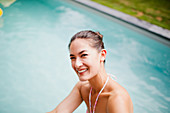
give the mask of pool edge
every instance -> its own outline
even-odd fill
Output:
[[[121,12],[110,8],[105,6],[89,0],[72,0],[74,1],[87,6],[101,12],[113,17],[125,22],[129,23],[130,24],[145,30],[152,33],[157,35],[169,41],[170,41],[170,30],[166,29],[163,28],[153,24],[147,22],[142,20],[138,19],[137,18]]]

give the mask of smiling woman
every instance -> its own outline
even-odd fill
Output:
[[[83,101],[86,103],[87,107],[87,113],[120,113],[133,113],[133,105],[130,97],[128,93],[123,87],[113,80],[110,77],[106,72],[105,69],[104,64],[106,56],[106,51],[104,48],[103,37],[99,32],[95,32],[91,31],[87,30],[89,31],[81,31],[74,35],[71,40],[69,45],[70,55],[70,56],[72,67],[77,74],[79,78],[80,81],[76,84],[71,93],[52,111],[49,113],[70,113],[74,111]]]
[[[17,0],[8,7],[1,7],[4,13],[0,19],[0,99],[0,113],[42,113],[54,109],[69,93],[77,82],[79,78],[71,67],[71,60],[68,59],[72,53],[68,52],[67,47],[69,43],[68,37],[72,37],[75,32],[86,29],[96,30],[101,32],[107,53],[105,66],[106,72],[118,76],[116,81],[127,90],[131,97],[133,103],[134,113],[169,113],[170,109],[169,105],[170,101],[170,89],[169,85],[170,71],[170,41],[162,41],[161,37],[152,34],[123,22],[114,18],[96,11],[78,4],[71,0]],[[96,107],[96,112],[97,112],[104,95],[111,79],[109,79],[104,89],[100,95]],[[87,108],[84,100],[82,103],[73,113],[81,113],[85,112]],[[92,90],[91,101],[93,107],[95,99],[94,96],[95,86]],[[89,86],[87,90],[86,98],[88,99],[91,87]],[[79,82],[82,83],[86,83],[89,85],[89,81]],[[89,66],[88,69],[84,74],[92,69]],[[76,96],[72,105],[79,97]],[[92,46],[92,40],[89,40],[89,44]],[[75,95],[79,95],[79,91],[77,91]],[[82,84],[81,90],[85,89]],[[70,44],[72,45],[76,39]],[[81,93],[81,95],[85,95],[85,93]],[[90,54],[88,54],[87,59]],[[67,106],[62,107],[66,108]]]

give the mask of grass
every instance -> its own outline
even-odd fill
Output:
[[[93,1],[111,8],[114,9],[118,10],[125,13],[138,18],[139,19],[144,20],[152,24],[154,24],[163,28],[168,29],[170,30],[170,1],[168,0],[91,0]]]

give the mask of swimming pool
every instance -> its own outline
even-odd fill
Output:
[[[18,0],[9,7],[3,8],[5,14],[1,17],[0,30],[0,107],[0,113],[37,113],[46,112],[54,109],[60,101],[67,96],[78,80],[77,76],[71,68],[69,57],[69,52],[67,46],[72,35],[80,30],[89,29],[101,32],[104,36],[104,40],[108,54],[106,62],[106,68],[108,72],[116,75],[118,79],[117,81],[127,89],[131,96],[134,106],[134,113],[166,113],[170,112],[170,86],[170,50],[169,46],[163,44],[151,38],[156,36],[151,34],[147,35],[136,31],[136,29],[131,29],[127,26],[125,26],[118,22],[104,16],[102,16],[94,11],[75,4],[69,1],[53,0],[48,1],[42,0]],[[74,112],[79,113],[85,112],[86,107],[84,103]]]

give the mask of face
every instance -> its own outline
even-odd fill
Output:
[[[99,56],[101,56],[100,52],[99,52],[94,48],[90,46],[90,41],[86,39],[76,39],[71,43],[70,48],[70,57],[73,70],[74,69],[78,76],[81,81],[89,80],[91,78],[98,74],[100,69],[101,57]]]

